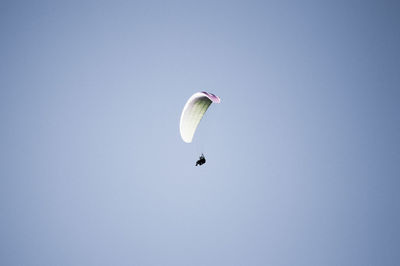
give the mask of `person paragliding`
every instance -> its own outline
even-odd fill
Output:
[[[203,154],[202,153],[198,161],[196,162],[196,166],[200,165],[200,166],[204,164],[206,161],[206,160]]]
[[[204,92],[198,92],[194,94],[189,98],[184,107],[181,114],[180,121],[180,134],[183,141],[187,143],[191,143],[194,135],[199,124],[202,118],[209,107],[213,103],[220,103],[220,98],[214,94],[202,91]],[[196,166],[204,164],[206,160],[203,154],[202,154],[199,159],[196,163]]]

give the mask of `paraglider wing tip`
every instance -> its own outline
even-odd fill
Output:
[[[210,93],[203,91],[201,92],[206,95],[213,103],[220,103],[221,101],[221,99],[217,96],[211,93]]]
[[[191,140],[184,139],[182,140],[186,143],[191,143],[193,141]]]

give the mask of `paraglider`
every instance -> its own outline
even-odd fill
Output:
[[[183,141],[187,143],[191,143],[194,135],[199,124],[202,118],[209,107],[213,103],[220,103],[220,98],[214,94],[202,91],[204,92],[198,92],[192,95],[188,100],[185,105],[181,114],[180,121],[180,134]],[[204,155],[202,154],[199,160],[196,162],[196,166],[204,164],[206,161]]]
[[[206,160],[203,154],[202,154],[199,159],[196,163],[196,166],[200,165],[200,166],[206,162]]]

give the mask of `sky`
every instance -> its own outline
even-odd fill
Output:
[[[0,7],[0,265],[305,265],[400,265],[400,139],[400,3],[394,1],[90,1],[2,1]],[[191,144],[183,142],[179,133],[179,119],[184,103],[197,91],[207,91],[220,96],[221,103],[211,105],[200,124]],[[208,162],[199,168],[194,164],[202,152]]]

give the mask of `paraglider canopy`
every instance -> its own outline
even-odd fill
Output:
[[[212,93],[204,92],[198,92],[193,94],[186,103],[183,109],[180,120],[180,133],[183,140],[187,143],[191,143],[195,132],[200,121],[207,110],[211,103],[220,103],[220,98]]]

